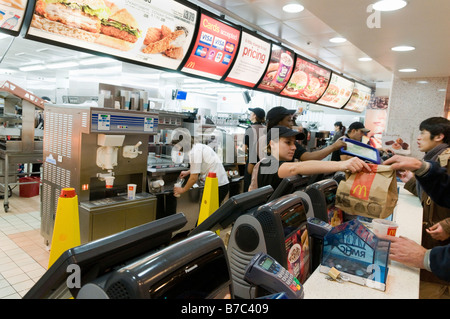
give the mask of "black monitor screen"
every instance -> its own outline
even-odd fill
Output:
[[[294,176],[287,177],[283,179],[271,196],[268,201],[272,201],[273,200],[281,197],[285,195],[290,194],[296,191],[303,190],[307,185],[309,180],[309,176],[294,175]]]
[[[268,198],[273,193],[273,189],[270,185],[248,192],[236,195],[232,197],[199,225],[190,232],[189,237],[204,231],[211,230],[219,224],[223,229],[227,227],[236,220],[239,216],[244,214],[251,209],[266,203]]]
[[[172,232],[181,229],[187,222],[186,217],[182,214],[175,214],[120,232],[116,234],[69,249],[63,253],[32,288],[28,292],[23,299],[50,299],[76,297],[81,287],[85,284],[107,273],[116,267],[121,266],[132,259],[161,247],[169,244],[172,237]],[[67,271],[71,265],[77,265],[79,269],[81,284],[77,287],[70,288],[67,282],[68,278],[72,273]]]

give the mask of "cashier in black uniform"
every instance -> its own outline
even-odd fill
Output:
[[[306,161],[311,160],[321,160],[325,158],[330,154],[335,151],[347,145],[343,142],[339,140],[337,142],[322,149],[312,152],[308,152],[299,142],[295,141],[296,149],[293,159],[294,160]],[[292,129],[294,123],[293,116],[296,111],[294,110],[289,110],[281,106],[277,106],[268,111],[266,118],[267,122],[267,130],[269,130],[273,127],[278,125],[288,127],[286,128]],[[306,137],[303,133],[296,138],[302,140]]]
[[[257,108],[249,108],[250,116],[251,126],[246,129],[245,133],[244,150],[246,157],[244,176],[244,192],[247,191],[250,184],[252,171],[255,164],[260,160],[259,143],[259,137],[265,134],[265,111],[261,108],[255,107]],[[265,144],[261,145],[264,146]]]
[[[270,129],[267,136],[268,142],[267,151],[269,156],[263,159],[255,166],[249,191],[263,186],[270,185],[275,189],[281,182],[283,178],[295,175],[302,175],[325,174],[341,171],[358,172],[364,169],[370,172],[371,170],[367,164],[358,158],[354,157],[346,161],[334,162],[315,160],[311,160],[303,162],[292,162],[295,151],[297,147],[295,143],[301,133],[290,129],[284,126],[275,126]]]
[[[356,141],[361,142],[363,135],[371,131],[369,129],[365,128],[364,124],[360,122],[354,122],[349,126],[347,134],[345,134],[345,137],[349,138]],[[339,161],[347,159],[348,159],[352,156],[341,154],[340,148],[337,149],[337,150],[332,153],[331,160],[334,161]]]

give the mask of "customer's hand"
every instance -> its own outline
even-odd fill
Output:
[[[450,238],[450,234],[447,233],[443,228],[440,223],[437,223],[427,229],[426,230],[429,235],[434,239],[438,240],[443,241],[449,238]]]
[[[389,257],[390,259],[401,263],[407,266],[419,268],[424,268],[423,260],[425,255],[426,249],[419,244],[412,240],[402,236],[398,237],[385,235],[383,236],[377,236],[383,239],[390,240],[391,242]]]
[[[392,170],[406,170],[413,171],[418,169],[421,167],[422,163],[421,161],[415,158],[397,155],[395,155],[383,162],[383,165],[391,165]]]

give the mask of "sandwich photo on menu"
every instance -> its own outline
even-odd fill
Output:
[[[120,9],[112,2],[101,0],[38,0],[36,4],[35,11],[31,25],[36,28],[46,31],[73,38],[106,46],[123,51],[127,51],[131,49],[141,35],[138,24],[134,17],[125,9]]]
[[[101,20],[109,18],[110,11],[103,0],[69,0],[37,0],[34,14],[31,26],[46,31],[86,41],[93,42],[100,35],[101,25]]]
[[[125,9],[122,9],[117,11],[106,19],[102,19],[101,24],[101,35],[96,39],[95,43],[108,46],[120,50],[127,51],[131,49],[141,35],[138,24],[134,17]]]

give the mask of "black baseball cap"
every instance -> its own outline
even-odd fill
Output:
[[[280,120],[285,116],[289,115],[293,115],[296,111],[297,110],[291,110],[287,109],[284,107],[280,106],[276,106],[268,111],[266,120],[267,119],[268,121],[272,121],[277,118],[280,118]]]
[[[267,134],[267,143],[271,142],[269,141],[280,137],[288,137],[295,136],[297,141],[298,140],[302,140],[305,138],[305,134],[301,132],[299,132],[295,130],[289,129],[288,127],[284,126],[275,126],[271,128]]]
[[[255,108],[248,108],[248,110],[252,112],[260,119],[264,119],[266,114],[264,110],[261,108],[257,107]]]
[[[360,130],[359,129],[366,133],[371,131],[369,129],[365,128],[364,124],[360,122],[354,122],[349,126],[348,131],[349,132],[354,129],[356,130]]]

